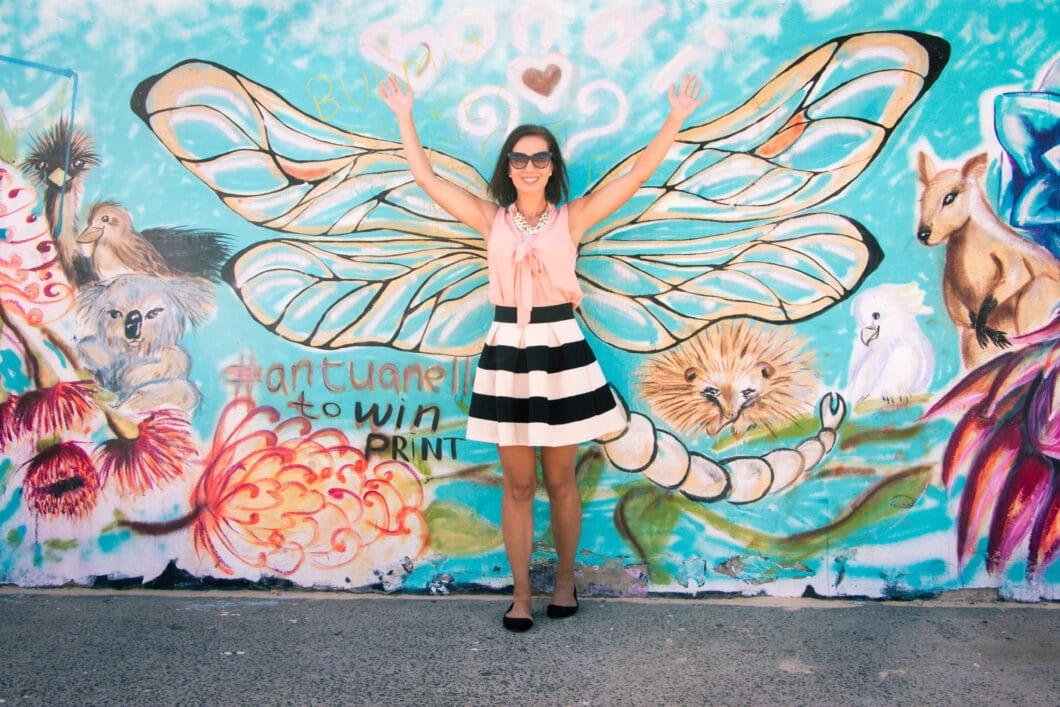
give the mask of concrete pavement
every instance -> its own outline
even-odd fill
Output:
[[[535,600],[537,624],[521,636],[503,631],[499,620],[509,601],[501,596],[418,597],[287,591],[24,590],[0,588],[0,704],[347,704],[484,705],[488,704],[693,705],[1060,704],[1060,605],[981,602],[982,593],[926,601],[886,602],[757,599],[582,599],[582,610],[570,620],[548,620],[544,615],[545,596]]]

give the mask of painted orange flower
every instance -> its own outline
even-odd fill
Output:
[[[172,410],[164,409],[152,413],[138,423],[136,436],[130,438],[118,437],[102,443],[95,453],[102,481],[106,483],[112,475],[116,476],[119,487],[125,493],[143,494],[160,484],[175,480],[183,476],[185,467],[195,455],[197,450],[191,439],[190,424],[181,415]]]
[[[76,442],[64,442],[49,446],[36,454],[28,463],[23,487],[23,492],[27,505],[32,511],[51,516],[83,517],[89,514],[95,506],[99,496],[100,486],[97,472],[89,456]]]
[[[330,428],[313,431],[310,422],[302,417],[281,421],[276,409],[256,406],[248,397],[230,402],[223,411],[203,474],[191,500],[199,511],[194,524],[195,550],[212,557],[220,571],[234,575],[233,562],[284,576],[339,569],[360,581],[369,578],[374,567],[405,557],[417,557],[426,545],[428,533],[422,510],[424,500],[421,480],[413,469],[403,462],[383,461],[371,465],[363,452],[351,445],[343,432]]]

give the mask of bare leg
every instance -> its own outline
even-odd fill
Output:
[[[514,584],[513,608],[507,615],[514,618],[531,618],[531,591],[529,574],[534,532],[533,504],[537,481],[536,466],[536,452],[533,447],[519,446],[499,446],[498,450],[503,477],[502,514],[502,534]]]
[[[582,518],[582,506],[575,476],[575,464],[578,448],[576,444],[560,447],[543,447],[541,453],[544,479],[549,496],[552,531],[558,559],[554,592],[551,603],[561,606],[575,606],[574,586],[574,559],[580,539]]]

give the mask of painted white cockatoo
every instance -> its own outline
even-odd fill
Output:
[[[916,282],[885,284],[860,292],[852,301],[852,312],[856,325],[856,335],[849,363],[847,393],[849,400],[881,399],[887,401],[903,400],[928,391],[934,372],[935,356],[934,347],[916,320],[917,315],[930,314],[932,309],[924,305],[924,292]]]

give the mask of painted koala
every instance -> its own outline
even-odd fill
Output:
[[[179,343],[188,327],[202,324],[214,312],[213,285],[200,278],[165,278],[135,274],[127,274],[91,284],[80,291],[78,301],[78,312],[81,320],[95,332],[80,339],[77,348],[81,364],[94,375],[101,386],[116,395],[116,405],[125,411],[140,414],[161,408],[176,408],[189,415],[202,399],[199,390],[188,378],[191,358]]]

